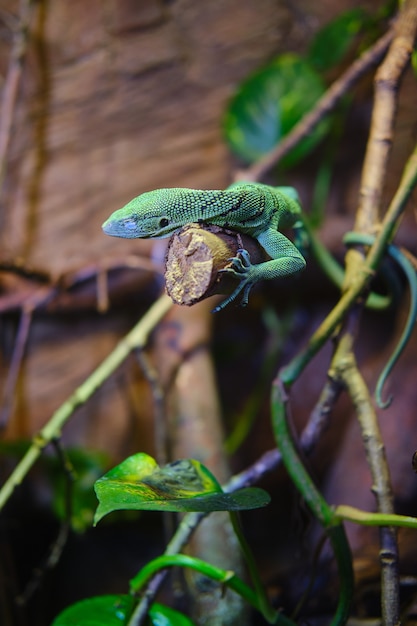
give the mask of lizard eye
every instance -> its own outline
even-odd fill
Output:
[[[159,226],[160,228],[164,228],[168,226],[169,224],[169,219],[165,217],[160,219]]]

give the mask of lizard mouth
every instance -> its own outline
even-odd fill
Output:
[[[102,228],[103,232],[108,235],[117,237],[130,238],[134,238],[138,237],[138,230],[136,221],[130,218],[122,220],[115,220],[110,217],[110,218],[103,223]]]

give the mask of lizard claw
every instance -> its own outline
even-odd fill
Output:
[[[249,271],[252,266],[250,259],[250,256],[247,250],[243,249],[237,249],[237,256],[228,259],[231,263],[231,267],[229,267],[219,270],[219,273],[228,273],[233,275],[238,278],[242,279]]]
[[[233,292],[226,299],[213,309],[213,313],[221,311],[230,303],[235,300],[243,289],[243,293],[240,306],[245,307],[248,303],[248,298],[253,282],[250,278],[249,274],[252,267],[248,251],[244,249],[238,249],[237,256],[229,259],[232,266],[219,270],[219,273],[225,273],[233,276],[241,281]]]

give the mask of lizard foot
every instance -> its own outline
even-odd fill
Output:
[[[241,280],[245,278],[249,273],[252,267],[253,267],[250,258],[249,252],[244,249],[237,249],[237,256],[227,259],[231,262],[231,266],[223,269],[219,270],[220,273],[227,273],[232,275]]]
[[[222,302],[211,311],[214,313],[224,309],[228,304],[235,300],[243,289],[243,295],[239,306],[246,306],[248,303],[249,292],[254,282],[251,275],[251,270],[253,266],[250,260],[250,256],[247,250],[243,249],[238,249],[237,256],[229,259],[231,263],[230,267],[219,270],[219,273],[225,273],[233,276],[237,278],[241,281],[234,291]]]

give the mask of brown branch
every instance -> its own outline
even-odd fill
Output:
[[[361,429],[366,454],[372,477],[372,491],[376,498],[379,513],[394,514],[393,497],[389,470],[385,453],[385,449],[376,414],[365,382],[357,367],[356,361],[351,348],[352,338],[347,332],[341,340],[334,357],[333,375],[345,385],[351,397],[356,410]],[[399,579],[397,534],[394,528],[382,527],[380,531],[381,588],[382,592],[381,602],[382,614],[382,623],[388,626],[396,626],[399,622]]]
[[[375,233],[378,226],[381,200],[387,173],[388,161],[393,140],[398,91],[402,76],[409,61],[417,33],[417,0],[408,0],[403,6],[394,27],[394,38],[385,59],[375,75],[375,94],[370,133],[362,173],[359,204],[355,222],[355,231],[365,233]],[[377,499],[378,511],[385,513],[393,513],[393,498],[390,477],[376,415],[365,383],[357,367],[353,351],[353,340],[357,333],[357,314],[362,305],[358,304],[345,319],[332,365],[336,374],[345,384],[355,406],[361,428],[367,457],[373,480],[373,490]],[[383,527],[380,532],[381,586],[381,606],[383,621],[387,626],[397,625],[399,617],[399,599],[398,548],[395,530]],[[376,255],[383,256],[387,241],[393,231],[405,202],[399,204],[396,199],[401,196],[401,190],[405,187],[410,195],[415,176],[412,165],[413,155],[403,175],[398,192],[392,201],[382,223],[384,236],[380,236],[368,255],[367,260],[368,265]],[[351,288],[361,275],[364,265],[364,251],[351,249],[346,256],[345,289]]]
[[[36,308],[40,308],[42,304],[56,297],[57,300],[65,294],[85,283],[93,280],[97,282],[97,309],[101,312],[107,309],[108,301],[107,285],[103,284],[104,278],[109,272],[126,269],[135,269],[162,274],[163,269],[149,259],[131,255],[122,259],[116,258],[104,260],[98,263],[84,266],[55,276],[43,269],[29,266],[18,261],[6,260],[0,261],[0,272],[21,277],[30,282],[29,287],[24,283],[24,288],[14,288],[11,294],[7,288],[7,283],[0,297],[0,314],[20,309],[24,307],[28,301],[32,299],[37,300]],[[46,287],[39,288],[37,283],[43,283]]]
[[[397,107],[397,93],[402,77],[411,57],[417,32],[417,0],[408,0],[401,11],[399,17],[394,26],[394,37],[386,57],[375,75],[375,94],[370,133],[363,167],[360,191],[360,202],[356,217],[355,228],[356,232],[374,233],[379,220],[379,211],[386,178],[389,157],[393,141],[395,116]]]
[[[250,254],[252,262],[259,263],[266,259],[266,255],[258,243],[251,237],[210,225],[191,224],[186,226],[172,236],[169,241],[166,258],[166,272],[165,276],[167,293],[176,304],[190,306],[206,298],[216,294],[231,294],[237,285],[237,281],[233,278],[219,272],[230,264],[230,258],[236,256],[238,248],[245,248]]]
[[[395,36],[384,62],[377,71],[375,79],[375,96],[371,127],[362,174],[359,205],[356,216],[355,231],[374,234],[379,222],[379,211],[394,133],[394,125],[397,106],[397,92],[406,66],[409,61],[417,31],[417,0],[411,0],[405,4],[395,26]],[[344,383],[355,406],[361,428],[367,458],[373,480],[373,491],[376,496],[379,512],[394,513],[392,488],[382,440],[376,415],[365,383],[357,367],[353,351],[353,339],[357,333],[356,320],[359,304],[349,314],[345,320],[332,365],[337,377]],[[381,586],[381,604],[383,623],[392,626],[399,622],[399,581],[398,562],[399,558],[396,531],[390,528],[382,528],[380,532]],[[346,256],[346,274],[345,287],[351,286],[361,273],[364,261],[363,251],[351,249]],[[383,224],[387,237],[391,236],[399,215],[396,200],[398,192],[386,213]],[[405,170],[402,182],[406,181],[407,194],[410,194],[415,176],[411,162]],[[381,243],[373,248],[368,256],[368,263],[377,250],[382,255],[388,238],[380,237]]]
[[[36,311],[46,307],[50,303],[65,292],[88,280],[96,279],[98,287],[98,309],[101,313],[108,308],[107,286],[102,285],[109,269],[116,269],[120,267],[127,267],[155,269],[153,264],[146,260],[135,257],[129,257],[122,261],[118,260],[108,261],[99,265],[86,266],[73,272],[66,273],[55,278],[43,270],[23,265],[19,262],[10,262],[4,261],[0,263],[0,268],[27,278],[36,283],[50,283],[43,286],[39,286],[0,296],[0,314],[13,310],[22,309],[15,343],[4,387],[2,400],[0,406],[0,431],[6,427],[13,408],[16,387],[24,358],[33,316]]]
[[[9,370],[7,376],[3,394],[2,404],[0,407],[0,430],[5,429],[13,407],[13,403],[15,395],[15,391],[29,336],[34,311],[38,308],[45,305],[55,294],[54,288],[43,287],[34,292],[29,299],[28,297],[22,307],[21,316],[15,344]]]
[[[10,366],[8,371],[3,394],[2,404],[0,408],[0,430],[2,430],[7,426],[13,407],[16,386],[26,348],[32,317],[33,309],[30,308],[22,311],[21,317],[17,334]]]

